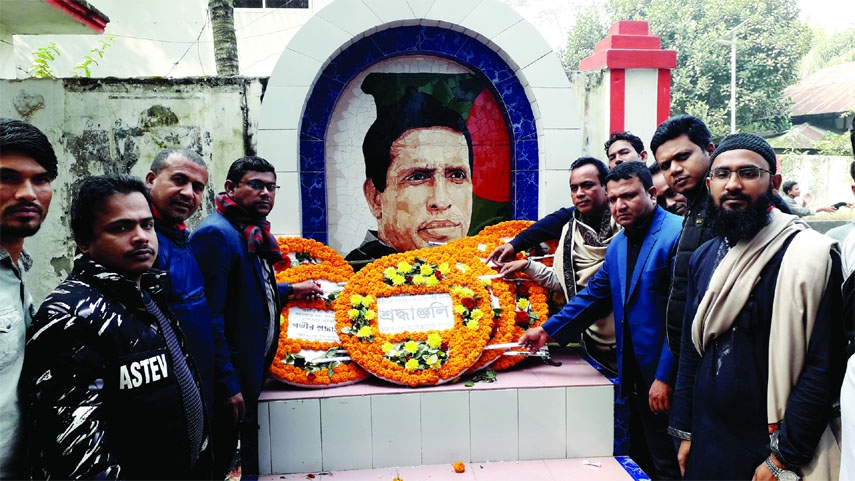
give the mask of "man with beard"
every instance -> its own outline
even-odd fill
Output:
[[[218,331],[217,338],[225,339],[226,346],[216,351],[218,365],[226,366],[235,373],[217,397],[222,400],[242,398],[243,403],[220,402],[215,404],[214,421],[215,454],[214,471],[217,475],[228,469],[240,438],[242,476],[258,475],[258,401],[267,371],[274,357],[279,337],[279,318],[282,305],[290,298],[316,298],[322,291],[312,280],[291,284],[276,282],[273,264],[283,258],[266,217],[273,207],[277,189],[275,168],[267,161],[259,157],[249,156],[238,159],[230,166],[224,186],[226,190],[215,197],[216,210],[204,220],[189,239],[205,283],[205,292],[214,325]]]
[[[840,258],[834,241],[814,231],[796,217],[770,208],[772,192],[780,183],[774,152],[767,142],[756,135],[740,133],[726,137],[712,155],[708,185],[713,203],[707,219],[716,237],[699,248],[691,257],[679,371],[669,431],[681,440],[679,459],[687,479],[716,479],[795,480],[812,474],[817,479],[835,479],[840,452],[828,427],[842,379],[844,341],[840,316],[841,294]]]
[[[572,220],[575,207],[571,206],[567,208],[561,208],[539,220],[518,234],[510,241],[495,248],[488,256],[488,262],[492,261],[500,265],[512,259],[516,253],[530,249],[541,243],[554,239],[560,239],[563,227]],[[647,156],[642,139],[627,131],[613,132],[604,145],[605,152],[608,157],[609,170],[622,163],[636,161],[645,162]]]
[[[224,387],[237,380],[232,367],[224,365],[227,355],[219,355],[220,365],[215,367],[215,345],[225,350],[225,341],[220,339],[215,343],[215,335],[223,335],[213,327],[204,289],[205,285],[199,268],[189,244],[189,233],[185,221],[199,208],[208,178],[207,166],[204,161],[196,152],[181,148],[167,148],[156,155],[145,178],[151,199],[151,207],[154,218],[159,248],[154,268],[169,272],[170,288],[167,294],[170,309],[177,319],[186,338],[187,346],[200,377],[207,418],[210,424],[214,410],[215,376]],[[211,455],[209,450],[199,459],[196,472],[200,479],[211,478]],[[218,400],[230,406],[237,404],[242,410],[242,397],[235,399]],[[217,472],[217,479],[226,477],[226,472]]]
[[[606,179],[608,172],[604,163],[592,157],[582,157],[571,163],[570,186],[571,196],[574,206],[573,219],[563,227],[552,268],[532,260],[519,260],[506,263],[500,273],[507,276],[522,270],[540,285],[551,291],[561,291],[566,299],[570,299],[586,286],[589,280],[603,264],[607,247],[621,229],[611,216],[606,191]],[[582,344],[591,358],[610,371],[613,376],[617,374],[617,365],[613,314],[609,313],[589,326],[582,334]]]
[[[47,213],[52,197],[52,182],[58,175],[56,154],[46,136],[34,126],[17,120],[0,119],[0,281],[0,379],[0,442],[0,479],[21,479],[25,477],[23,457],[24,425],[21,413],[18,387],[24,360],[26,330],[31,323],[34,309],[32,298],[22,276],[32,265],[32,259],[23,246],[25,238],[37,233]]]
[[[657,206],[648,168],[642,162],[628,162],[617,166],[607,175],[607,192],[612,218],[624,228],[608,246],[603,265],[588,282],[587,286],[570,299],[560,312],[551,317],[540,327],[528,330],[518,342],[534,352],[545,344],[550,336],[562,345],[575,340],[587,326],[613,311],[621,397],[627,397],[630,409],[630,455],[642,469],[656,479],[680,479],[674,441],[667,433],[672,388],[676,374],[676,362],[666,344],[664,318],[673,257],[680,231],[681,219]]]
[[[30,454],[35,479],[189,479],[205,441],[204,410],[195,369],[183,345],[183,336],[165,303],[166,273],[151,269],[157,254],[157,240],[146,187],[140,179],[124,175],[104,175],[84,179],[71,205],[71,225],[78,252],[72,273],[45,300],[35,317],[28,336],[24,373],[29,385],[29,418],[32,424]]]

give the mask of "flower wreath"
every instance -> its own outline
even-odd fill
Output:
[[[353,362],[344,359],[326,362],[322,359],[338,359],[348,355],[339,342],[327,342],[288,337],[289,317],[292,308],[333,311],[333,304],[342,290],[335,290],[316,300],[290,300],[282,310],[280,316],[280,334],[276,354],[270,370],[276,379],[289,384],[302,387],[322,387],[355,383],[367,378],[369,374]],[[338,253],[314,240],[293,238],[278,238],[284,252],[310,252],[313,260],[295,265],[291,263],[291,267],[277,272],[276,276],[277,282],[295,283],[307,280],[324,280],[335,283],[346,283],[353,273],[352,269],[341,257]],[[296,250],[285,250],[289,248],[300,249],[311,247],[312,251]],[[276,268],[281,269],[284,264],[278,262]],[[322,249],[312,244],[321,245]],[[337,262],[336,257],[343,261]]]
[[[488,238],[493,237],[501,240],[500,244],[508,242],[521,232],[535,223],[534,221],[522,220],[510,220],[486,227],[479,232],[477,236]],[[558,245],[558,239],[552,239],[538,245],[522,253],[524,257],[541,256],[548,254],[554,254]],[[553,264],[553,257],[547,257],[538,260],[543,264],[551,267]]]
[[[515,302],[513,320],[514,318],[513,333],[512,338],[517,341],[528,329],[542,325],[548,318],[547,291],[535,282],[530,280],[524,281],[515,279],[526,279],[518,274],[513,280],[505,281],[512,286]],[[520,362],[525,356],[503,356],[490,366],[495,370],[505,370]]]
[[[355,362],[376,376],[395,383],[412,386],[441,384],[455,379],[476,362],[488,340],[493,327],[490,297],[483,285],[471,272],[469,265],[481,264],[477,259],[461,257],[439,249],[423,249],[383,257],[366,266],[351,278],[336,304],[336,327],[343,345]],[[379,298],[403,295],[422,295],[448,292],[452,300],[454,325],[450,329],[385,333],[379,330],[377,306]]]
[[[315,275],[315,279],[325,279],[324,273],[334,270],[342,270],[346,273],[353,274],[353,269],[337,251],[315,240],[297,237],[278,237],[277,241],[284,258],[275,264],[274,268],[276,272],[291,270],[299,271],[304,270],[310,270]]]
[[[548,317],[547,291],[535,282],[525,280],[525,276],[518,274],[512,280],[494,279],[489,288],[494,296],[500,299],[500,316],[495,319],[496,323],[488,345],[503,344],[517,341],[527,329],[541,325]],[[473,255],[483,259],[496,247],[505,242],[499,236],[480,234],[455,240],[439,248],[462,255]],[[469,372],[473,372],[488,367],[499,370],[506,369],[520,362],[525,356],[503,356],[504,350],[486,350]],[[482,263],[481,266],[473,266],[473,271],[479,276],[495,274],[498,272]],[[528,221],[510,221],[512,227],[522,225]],[[515,258],[520,259],[525,257],[518,253]]]
[[[478,234],[478,235],[459,238],[451,241],[444,245],[438,248],[461,254],[465,256],[472,256],[480,258],[482,263],[486,261],[487,257],[495,248],[504,243],[500,237],[492,235],[486,235]],[[523,255],[517,254],[515,258],[522,259]]]

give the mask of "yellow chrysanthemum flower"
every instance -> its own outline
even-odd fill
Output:
[[[441,274],[446,275],[450,272],[450,268],[448,263],[442,263],[438,266],[438,270],[439,270]]]
[[[416,274],[412,279],[413,284],[416,285],[421,285],[426,283],[426,278],[420,274]]]
[[[492,279],[481,279],[481,282],[484,287],[491,287],[492,285]]]
[[[418,349],[418,343],[414,341],[406,341],[403,347],[405,351],[411,354],[414,354]]]
[[[350,302],[353,307],[358,307],[362,304],[363,296],[359,294],[352,294],[350,298]]]
[[[436,333],[431,333],[428,335],[427,342],[428,346],[433,349],[436,349],[440,347],[442,343],[442,339],[440,335]]]
[[[440,284],[440,281],[434,276],[430,276],[426,278],[426,286],[431,287],[432,287],[436,286]]]
[[[365,307],[369,307],[375,302],[375,298],[371,295],[366,295],[368,296],[363,296],[361,304]]]
[[[483,316],[483,311],[477,308],[474,308],[470,313],[472,319],[476,321],[480,320]]]
[[[526,311],[530,304],[529,300],[524,298],[522,298],[517,301],[517,308],[522,311]]]
[[[474,293],[471,289],[467,287],[463,287],[460,292],[460,296],[463,297],[474,297]]]
[[[371,320],[375,319],[377,315],[376,312],[377,311],[372,310],[368,309],[370,310],[366,310],[364,316],[366,320]]]
[[[428,365],[432,366],[438,363],[438,356],[434,354],[434,355],[429,356],[426,362]]]
[[[364,326],[359,329],[357,333],[357,337],[362,338],[363,338],[371,336],[372,332],[370,326]]]
[[[359,315],[360,311],[356,309],[351,309],[347,311],[348,317],[351,319],[356,319]]]
[[[454,306],[454,311],[458,314],[463,314],[466,310],[466,309],[462,304],[458,304]]]
[[[413,267],[408,263],[404,261],[402,261],[397,264],[397,268],[398,272],[403,273],[408,273],[412,271]]]
[[[405,283],[405,277],[401,275],[397,274],[392,278],[392,282],[394,286],[399,286]]]
[[[479,328],[479,324],[477,320],[473,319],[468,322],[467,327],[472,330],[476,330]]]
[[[432,274],[433,274],[433,268],[430,266],[425,264],[420,267],[420,274],[424,276],[428,276]]]
[[[397,272],[394,267],[390,266],[391,267],[387,267],[383,272],[383,275],[387,278],[393,278],[397,273]]]
[[[394,349],[394,345],[393,344],[389,342],[385,342],[381,347],[384,353],[384,354],[389,355],[390,352]]]
[[[419,365],[418,361],[414,359],[411,359],[406,362],[405,367],[408,371],[412,371],[418,369]]]

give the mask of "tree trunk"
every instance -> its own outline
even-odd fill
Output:
[[[218,76],[239,76],[239,65],[237,45],[235,33],[233,0],[208,0],[208,3],[212,26],[216,68]]]

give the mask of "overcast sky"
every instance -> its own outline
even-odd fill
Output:
[[[502,0],[512,5],[529,21],[534,24],[553,48],[562,48],[566,42],[566,33],[572,25],[575,11],[582,5],[597,3],[599,0]],[[852,0],[798,0],[798,5],[802,12],[802,19],[811,26],[825,29],[831,31],[855,28],[855,8],[852,4]]]

